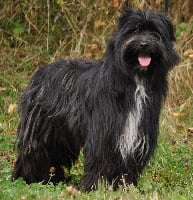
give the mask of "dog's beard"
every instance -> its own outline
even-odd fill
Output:
[[[148,36],[148,34],[144,35],[142,34],[133,36],[124,43],[122,49],[122,60],[129,69],[133,69],[135,71],[146,71],[154,65],[154,63],[159,62],[160,59],[167,59],[166,57],[165,50],[164,46],[159,36],[156,37],[150,33]]]
[[[146,134],[146,137],[144,133],[140,128],[140,124],[143,119],[143,112],[144,108],[149,100],[145,90],[145,84],[144,80],[140,80],[137,76],[135,76],[136,88],[134,95],[134,101],[135,103],[133,107],[129,112],[127,118],[123,135],[121,135],[119,140],[118,142],[118,146],[122,156],[122,157],[126,164],[126,162],[129,157],[137,158],[139,160],[144,156],[147,154],[149,148],[147,145],[148,136]],[[133,155],[136,153],[137,151],[137,155]]]

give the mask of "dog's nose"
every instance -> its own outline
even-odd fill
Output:
[[[140,44],[140,48],[145,49],[148,47],[148,43],[146,42],[141,42]]]

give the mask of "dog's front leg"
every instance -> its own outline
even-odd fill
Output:
[[[84,154],[84,174],[81,183],[85,190],[96,190],[100,181],[106,181],[110,184],[112,184],[113,180],[117,178],[118,171],[117,168],[117,163],[119,163],[120,156],[118,156],[116,145],[117,132],[121,129],[119,127],[121,123],[117,119],[117,115],[113,115],[109,112],[104,112],[107,110],[111,110],[113,109],[105,106],[100,106],[100,109],[94,110],[90,119],[88,127],[88,132],[85,143],[83,152]],[[110,103],[105,105],[111,105]],[[106,110],[101,110],[106,108]]]

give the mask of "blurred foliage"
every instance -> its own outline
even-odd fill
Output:
[[[8,0],[6,1],[0,0],[1,11],[0,14],[0,22],[1,46],[5,46],[13,48],[29,45],[34,45],[38,46],[43,50],[47,50],[51,55],[61,48],[65,50],[65,56],[72,54],[82,55],[87,53],[90,49],[84,45],[88,43],[88,42],[97,44],[97,50],[101,50],[104,49],[106,39],[110,36],[114,28],[115,21],[121,7],[121,1],[116,0],[108,1],[103,0],[99,1],[88,0],[80,1],[74,0],[70,1],[60,0],[45,0],[41,1],[35,0],[31,1],[25,0]],[[193,13],[190,9],[192,4],[192,0],[169,0],[169,13],[175,24],[184,22],[185,23],[189,20]],[[160,10],[164,10],[163,0],[151,0],[143,1],[135,0],[130,2],[132,7],[153,9]]]
[[[0,73],[8,73],[22,72],[23,77],[27,77],[38,67],[46,63],[65,57],[88,58],[86,59],[97,58],[101,58],[105,50],[106,44],[115,28],[116,21],[124,1],[114,0],[109,1],[105,0],[71,0],[45,0],[41,1],[37,0],[6,0],[8,1],[0,0],[0,43],[1,49],[0,54],[1,58],[0,63],[0,68],[3,68]],[[193,93],[190,85],[192,81],[192,58],[193,40],[192,36],[193,32],[193,0],[169,0],[169,15],[176,29],[177,43],[176,47],[181,56],[180,70],[176,69],[173,74],[171,80],[176,82],[172,84],[173,98],[177,98],[175,93],[179,93],[179,88],[189,88],[187,93],[182,95],[187,98]],[[164,11],[164,0],[135,0],[128,1],[130,6],[136,8],[148,9]],[[178,85],[185,79],[186,85]],[[185,100],[180,98],[179,101]]]

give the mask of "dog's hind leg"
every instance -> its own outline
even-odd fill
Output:
[[[17,141],[18,157],[15,164],[12,176],[13,180],[19,178],[17,177],[22,177],[27,183],[38,182],[42,181],[45,182],[49,180],[49,172],[51,161],[49,156],[48,151],[49,146],[47,144],[48,138],[51,133],[52,129],[51,124],[46,118],[44,113],[42,109],[39,105],[34,105],[32,108],[32,105],[25,102],[25,107],[23,103],[22,108],[20,124],[17,131]]]
[[[63,167],[67,168],[69,170],[71,169],[72,163],[73,165],[78,158],[80,151],[81,146],[79,145],[81,144],[78,136],[79,136],[76,131],[70,130],[63,124],[65,124],[64,120],[56,119],[55,121],[53,131],[54,129],[54,134],[50,137],[48,142],[50,147],[48,151],[50,158],[51,162],[51,166],[56,170],[54,176],[53,176],[51,181],[56,182],[62,181],[62,180],[66,179],[67,182],[69,177],[65,177]]]
[[[26,103],[21,108],[26,110],[24,110],[21,115],[20,126],[19,124],[17,135],[17,141],[18,157],[13,171],[12,178],[13,180],[22,177],[28,183],[37,182],[41,182],[46,183],[50,181],[56,183],[65,179],[63,167],[70,169],[72,164],[77,158],[79,154],[80,150],[80,145],[78,139],[73,141],[73,133],[68,130],[65,125],[65,120],[47,116],[46,112],[42,110],[42,107],[35,105],[30,111],[30,106]]]
[[[27,182],[25,183],[41,182],[41,181],[45,183],[49,180],[49,175],[50,161],[48,157],[47,156],[46,150],[42,147],[41,150],[32,150],[28,153],[26,152],[22,152],[23,149],[27,149],[26,150],[28,149],[24,147],[25,148],[20,148],[18,157],[16,161],[12,175],[12,180],[14,180],[20,177],[21,177]]]

